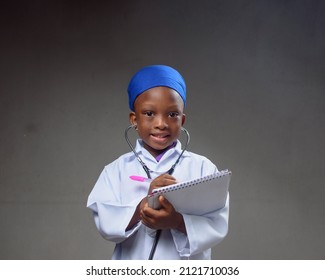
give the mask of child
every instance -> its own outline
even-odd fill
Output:
[[[203,216],[190,215],[178,213],[170,203],[162,195],[159,198],[162,209],[156,210],[149,207],[146,200],[147,194],[156,188],[211,174],[217,171],[216,166],[205,157],[185,151],[176,166],[172,175],[166,173],[176,161],[182,151],[181,144],[178,139],[185,120],[184,108],[186,104],[186,85],[181,75],[173,68],[162,65],[155,65],[145,67],[138,71],[131,80],[128,89],[130,113],[129,117],[131,124],[135,126],[140,139],[136,143],[135,151],[150,170],[151,182],[144,182],[132,181],[128,176],[133,175],[148,177],[143,167],[132,152],[123,155],[113,162],[105,167],[89,196],[87,206],[93,211],[95,223],[99,231],[104,238],[116,243],[112,259],[133,260],[148,259],[154,242],[157,230],[161,232],[153,259],[211,259],[211,248],[223,240],[227,233],[228,227],[229,197],[224,208]],[[204,203],[203,200],[196,203]]]

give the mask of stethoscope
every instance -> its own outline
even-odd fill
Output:
[[[151,179],[151,173],[153,173],[143,161],[140,157],[131,143],[130,139],[129,141],[128,133],[131,128],[136,129],[136,125],[132,125],[128,127],[127,127],[125,131],[125,139],[131,150],[134,154],[139,163],[141,164],[149,179]],[[185,133],[186,137],[186,141],[181,153],[175,162],[167,172],[163,172],[172,175],[174,171],[176,166],[179,162],[184,152],[185,152],[190,141],[190,137],[189,133],[186,129],[182,127],[181,130]],[[152,260],[156,249],[161,232],[161,230],[157,230],[154,242],[148,259]]]

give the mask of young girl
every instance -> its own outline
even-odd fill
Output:
[[[170,203],[163,196],[159,197],[161,209],[155,210],[148,206],[146,197],[153,189],[183,181],[200,177],[211,174],[217,171],[216,166],[205,157],[185,151],[176,165],[172,175],[168,172],[182,152],[181,144],[178,139],[185,120],[184,108],[186,104],[186,87],[184,79],[176,70],[168,66],[160,65],[152,65],[140,69],[131,79],[128,89],[130,113],[129,118],[131,123],[136,129],[139,136],[135,148],[135,153],[131,152],[123,155],[113,162],[105,167],[89,196],[87,206],[93,211],[95,223],[99,231],[104,238],[116,243],[112,259],[133,260],[148,259],[154,243],[158,241],[152,259],[211,259],[211,248],[223,240],[227,233],[228,229],[229,197],[224,208],[202,216],[190,215],[178,213]],[[152,182],[140,182],[131,180],[129,175],[134,175],[153,178]],[[136,153],[150,170],[146,172],[136,157]],[[160,238],[156,238],[157,232],[161,233]],[[204,203],[203,200],[196,203]]]

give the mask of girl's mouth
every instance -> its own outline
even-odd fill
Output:
[[[169,137],[169,135],[167,134],[151,134],[150,137],[156,142],[162,143],[166,142],[166,141]]]

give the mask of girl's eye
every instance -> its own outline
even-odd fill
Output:
[[[145,112],[144,111],[144,115],[145,115],[149,117],[153,116],[153,112],[149,111]]]
[[[169,112],[169,117],[170,117],[174,118],[179,116],[180,115],[176,112],[171,112],[170,114]]]

